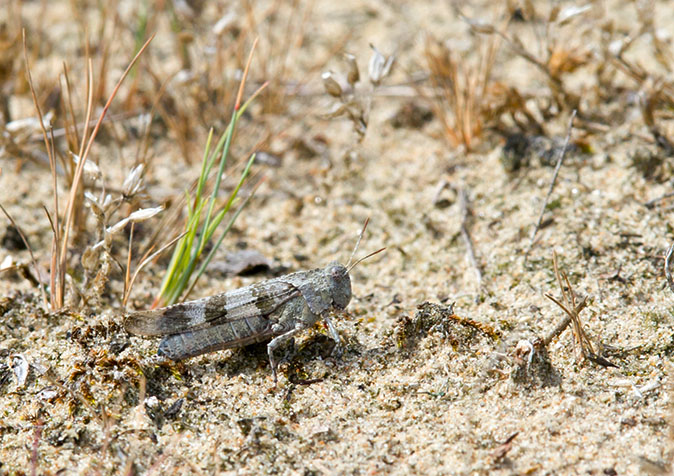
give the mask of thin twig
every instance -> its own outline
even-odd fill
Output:
[[[125,272],[124,287],[123,296],[125,299],[128,294],[128,288],[130,280],[130,271],[132,255],[132,249],[133,237],[135,222],[132,221],[131,226],[129,239],[127,260]]]
[[[470,214],[467,195],[465,189],[461,188],[459,191],[459,202],[462,218],[461,227],[460,231],[463,239],[466,245],[468,258],[471,264],[475,270],[478,283],[478,294],[482,288],[482,272],[477,260],[473,243],[468,228],[468,219]]]
[[[44,426],[41,418],[38,418],[37,424],[35,426],[34,432],[33,445],[31,455],[31,475],[36,476],[38,468],[38,460],[39,454],[38,452],[40,439],[42,434],[43,426]]]
[[[66,90],[68,95],[67,108],[65,106],[65,127],[58,131],[52,130],[53,137],[59,137],[59,132],[62,132],[63,136],[67,135],[68,127],[69,124],[67,118],[68,112],[70,113],[71,123],[73,126],[74,144],[75,148],[78,148],[80,143],[80,137],[72,100],[72,90],[68,72],[68,68],[66,62],[63,62],[64,79],[66,84]]]
[[[57,273],[56,274],[58,259],[57,261],[58,239],[58,233],[57,224],[55,224],[47,208],[43,205],[44,210],[52,230],[52,237],[50,253],[50,302],[53,310],[56,306],[55,305],[54,296]]]
[[[674,280],[672,276],[670,268],[671,264],[671,260],[674,253],[674,243],[669,248],[666,254],[664,267],[666,279],[668,284],[671,291],[674,292]]]
[[[650,209],[655,207],[655,206],[658,202],[663,201],[674,196],[674,192],[670,192],[650,200],[644,203],[645,207]]]
[[[136,278],[138,274],[146,264],[152,261],[156,257],[180,239],[186,235],[188,231],[186,230],[164,245],[160,249],[148,256],[143,257],[141,261],[130,280],[123,299],[123,305],[126,306],[132,288]],[[152,250],[148,250],[148,254],[149,252]]]
[[[564,144],[560,152],[552,179],[545,199],[542,205],[540,213],[535,227],[531,236],[530,243],[525,255],[525,263],[533,246],[536,235],[541,225],[544,213],[554,188],[557,178],[565,157],[569,142],[574,120],[576,116],[577,111],[574,109],[569,120],[566,137],[565,138]]]
[[[45,310],[49,309],[48,308],[48,303],[45,290],[43,284],[43,279],[41,274],[36,260],[34,256],[32,248],[27,239],[24,233],[4,207],[0,203],[0,208],[19,234],[23,242],[27,249],[28,249],[38,282],[38,286],[41,292],[42,297]]]
[[[552,341],[562,333],[571,322],[571,318],[570,314],[564,305],[563,305],[552,296],[548,293],[546,293],[545,296],[554,302],[564,310],[566,314],[560,322],[544,337],[543,341],[543,345],[547,347]],[[574,311],[574,312],[578,313],[586,307],[586,299],[584,299]]]

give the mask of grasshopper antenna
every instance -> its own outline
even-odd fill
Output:
[[[353,268],[350,265],[354,256],[358,249],[363,236],[369,222],[369,216],[365,221],[364,225],[358,237],[356,244],[350,257],[347,263],[346,268],[349,270]]]
[[[347,267],[347,272],[349,272],[357,265],[361,262],[387,249],[384,247],[369,254],[364,257],[359,259],[351,265]]]

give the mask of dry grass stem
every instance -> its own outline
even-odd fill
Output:
[[[565,272],[559,270],[556,253],[553,252],[553,263],[555,275],[562,294],[562,298],[561,302],[549,293],[546,293],[545,296],[559,306],[567,315],[560,322],[544,339],[543,342],[546,346],[556,337],[561,334],[570,323],[573,325],[574,343],[577,344],[581,357],[594,360],[595,354],[591,341],[584,331],[580,317],[580,312],[587,306],[587,297],[583,298],[579,303]]]
[[[667,282],[669,287],[672,292],[674,292],[674,280],[671,273],[671,260],[674,253],[674,243],[668,249],[665,258],[664,269]]]
[[[54,215],[53,222],[50,220],[53,232],[52,241],[52,250],[50,270],[50,301],[52,310],[61,308],[63,304],[63,292],[65,284],[60,271],[60,263],[57,250],[59,249],[61,237],[59,218],[59,206],[56,173],[56,163],[54,155],[54,147],[53,140],[50,142],[47,130],[44,124],[42,111],[41,111],[33,83],[27,53],[25,30],[22,30],[23,48],[24,59],[27,77],[33,101],[42,131],[45,147],[47,151],[52,179]]]
[[[42,297],[44,306],[46,311],[48,308],[48,302],[46,294],[44,287],[44,281],[38,265],[36,260],[34,256],[33,250],[25,235],[22,230],[2,205],[0,203],[0,208],[9,221],[19,234],[21,239],[28,250],[31,258],[31,262],[34,268],[35,276],[38,282],[38,286],[40,290]]]
[[[481,268],[477,260],[474,245],[468,227],[469,218],[471,214],[469,206],[467,194],[464,188],[461,188],[459,192],[459,203],[462,219],[460,228],[462,237],[466,246],[466,250],[467,256],[471,265],[475,271],[477,283],[478,296],[482,289],[482,273]]]
[[[541,225],[546,208],[552,194],[560,170],[564,160],[569,143],[574,120],[576,116],[576,110],[573,110],[568,124],[567,131],[563,147],[559,151],[559,155],[549,187],[535,226],[531,236],[529,245],[524,258],[526,262],[530,252],[533,247],[536,235]]]
[[[86,142],[86,146],[81,153],[79,161],[74,175],[69,197],[66,208],[65,217],[66,219],[60,253],[60,270],[64,277],[68,248],[69,236],[72,226],[75,208],[77,194],[84,167],[95,139],[105,116],[122,83],[140,57],[153,39],[155,35],[152,35],[141,48],[129,64],[117,82],[101,112],[98,120],[91,134],[86,141],[82,141],[82,146]],[[83,137],[87,137],[86,134],[89,121],[88,116],[85,122],[85,132]],[[93,106],[90,101],[87,117]],[[62,280],[61,286],[65,285],[65,279]],[[89,70],[91,77],[91,66]]]

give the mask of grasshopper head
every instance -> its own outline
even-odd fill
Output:
[[[325,269],[325,273],[332,298],[333,304],[335,307],[341,310],[345,309],[348,305],[351,299],[351,283],[349,274],[346,267],[337,262],[331,262]]]

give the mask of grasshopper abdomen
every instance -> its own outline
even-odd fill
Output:
[[[206,353],[224,349],[240,347],[268,340],[273,334],[271,330],[271,322],[263,317],[252,317],[233,322],[228,322],[208,328],[186,331],[182,333],[170,335],[163,338],[158,349],[158,355],[166,357],[172,360],[180,360]]]

